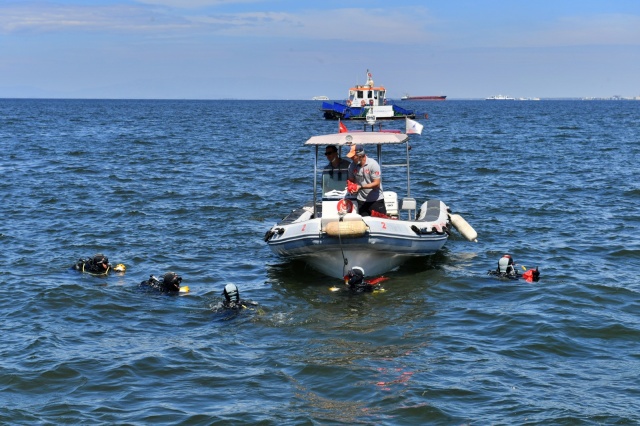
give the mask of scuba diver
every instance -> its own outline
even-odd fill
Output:
[[[220,320],[225,321],[235,318],[241,315],[244,316],[246,311],[251,311],[251,314],[255,313],[259,314],[263,313],[262,309],[258,307],[258,303],[250,300],[240,298],[240,294],[238,288],[235,284],[230,283],[226,284],[221,294],[224,296],[224,300],[211,305],[212,311],[216,313]]]
[[[365,280],[365,273],[363,268],[354,265],[344,278],[346,284],[351,292],[354,293],[373,292],[375,290],[383,290],[379,284],[388,278],[384,277],[381,277],[370,280]]]
[[[513,277],[518,275],[517,271],[514,266],[513,258],[509,254],[505,254],[500,258],[498,262],[498,266],[496,272],[502,276]]]
[[[527,270],[524,274],[520,274],[515,267],[516,265],[511,255],[505,253],[499,260],[497,269],[488,271],[488,274],[502,278],[517,280],[517,279],[522,278],[529,282],[538,282],[540,274],[537,266],[535,270],[531,269]]]
[[[222,294],[225,299],[222,303],[221,307],[226,309],[239,310],[244,309],[250,306],[257,306],[259,303],[249,300],[240,299],[239,290],[235,284],[229,283],[224,288]]]
[[[93,257],[85,259],[81,258],[72,268],[79,271],[89,273],[95,275],[107,275],[110,271],[121,272],[126,272],[126,267],[122,264],[118,264],[114,267],[110,264],[108,258],[101,253],[96,253]]]
[[[189,288],[186,286],[181,287],[182,277],[173,272],[167,272],[160,281],[155,275],[150,275],[149,279],[141,282],[138,287],[165,293],[189,292]]]

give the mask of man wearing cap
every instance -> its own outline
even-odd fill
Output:
[[[371,212],[374,211],[386,215],[386,210],[381,183],[381,170],[379,164],[373,159],[366,156],[363,145],[359,144],[352,146],[351,150],[347,155],[353,161],[348,170],[348,180],[356,184],[356,187],[350,192],[357,195],[358,213],[363,216],[371,216]]]

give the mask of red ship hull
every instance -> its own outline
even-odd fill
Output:
[[[446,100],[446,96],[405,96],[400,99],[402,100],[415,100],[434,101],[442,101]]]

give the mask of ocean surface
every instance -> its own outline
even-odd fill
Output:
[[[354,295],[328,290],[341,283],[301,264],[277,258],[262,241],[266,231],[287,213],[311,198],[313,154],[303,143],[312,135],[338,132],[338,122],[323,120],[319,102],[305,101],[0,100],[0,332],[0,424],[91,424],[432,425],[637,425],[640,418],[640,101],[486,101],[404,102],[400,105],[417,109],[425,131],[412,137],[411,195],[417,199],[440,198],[479,232],[477,244],[454,233],[441,253],[409,263],[385,275],[384,293]],[[522,267],[540,267],[540,282],[502,281],[486,274],[506,252]],[[169,271],[176,271],[192,291],[179,297],[140,291],[140,281]],[[128,267],[126,273],[98,277],[69,270],[76,261],[99,252]],[[217,310],[226,283],[236,283],[243,297],[259,303],[257,308],[236,313]],[[402,186],[394,187],[393,176],[383,176],[383,186],[404,196]],[[403,128],[404,121],[385,124],[385,128]],[[350,131],[362,127],[346,121]]]

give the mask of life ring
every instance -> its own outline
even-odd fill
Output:
[[[351,213],[353,210],[354,205],[352,201],[348,199],[341,199],[337,204],[337,209],[339,214],[347,213]]]
[[[372,99],[369,100],[369,105],[373,106],[374,104],[374,100]]]
[[[360,102],[361,107],[364,107],[366,104],[364,100],[361,100],[361,104]]]
[[[352,101],[351,100],[347,100],[346,103],[346,104],[349,108],[352,104]]]

